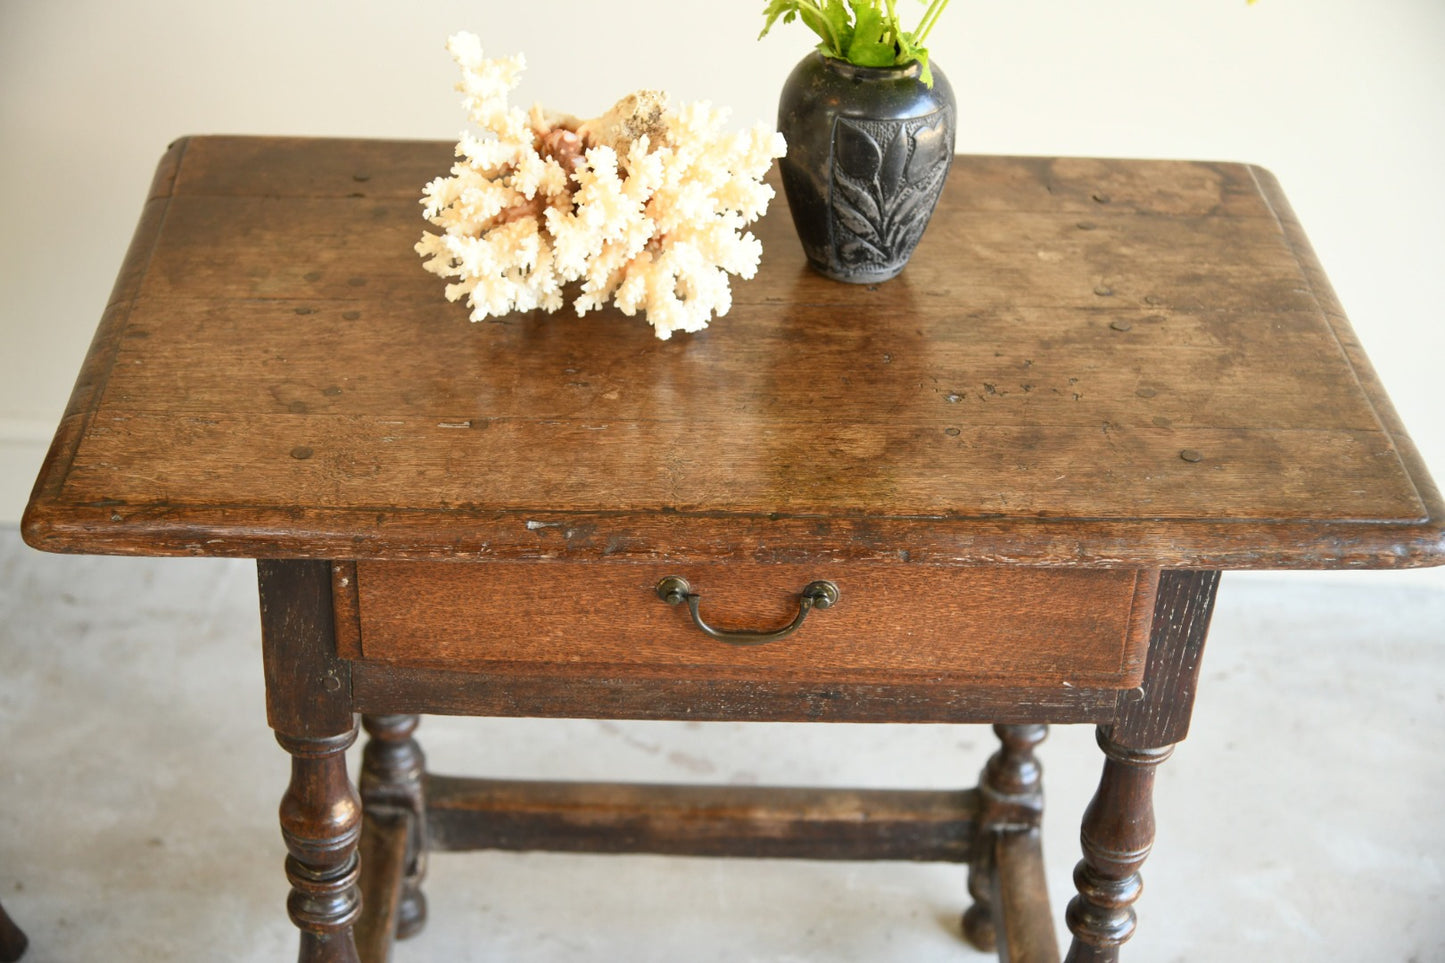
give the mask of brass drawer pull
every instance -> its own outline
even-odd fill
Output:
[[[687,580],[679,576],[667,576],[656,585],[656,595],[673,607],[686,601],[695,625],[709,637],[735,646],[754,646],[782,639],[800,629],[811,608],[825,609],[839,601],[839,590],[833,582],[821,580],[809,583],[800,594],[798,615],[785,627],[771,631],[721,630],[708,625],[699,613],[700,595],[693,592]]]

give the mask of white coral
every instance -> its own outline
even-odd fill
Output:
[[[731,308],[730,274],[751,279],[761,258],[761,242],[743,229],[763,214],[774,193],[761,179],[786,148],[781,135],[761,125],[744,133],[726,133],[727,113],[700,102],[672,111],[660,91],[640,91],[626,96],[601,117],[587,122],[533,108],[529,114],[508,105],[508,94],[518,84],[524,58],[485,59],[477,36],[459,32],[447,45],[463,73],[459,85],[471,121],[487,136],[461,134],[450,176],[438,178],[423,187],[424,216],[443,233],[425,232],[416,247],[426,269],[451,282],[445,288],[448,300],[466,299],[473,322],[515,311],[556,310],[564,304],[564,285],[582,282],[573,304],[579,315],[612,301],[627,316],[642,311],[660,339],[701,329]]]

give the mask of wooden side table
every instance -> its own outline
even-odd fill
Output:
[[[765,265],[710,331],[660,344],[642,322],[613,315],[516,316],[473,326],[418,263],[419,187],[451,163],[446,144],[209,137],[177,142],[167,154],[23,523],[28,542],[48,551],[257,557],[269,717],[294,766],[280,812],[302,961],[379,961],[426,918],[420,878],[429,851],[498,848],[961,861],[970,865],[966,936],[1008,960],[1057,960],[1039,849],[1041,798],[1035,747],[1051,723],[1094,723],[1105,758],[1067,916],[1073,962],[1112,960],[1133,931],[1140,867],[1152,846],[1152,775],[1186,731],[1220,569],[1419,566],[1443,561],[1442,502],[1369,367],[1277,185],[1265,171],[1234,164],[959,157],[936,219],[905,275],[878,288],[832,284],[807,270],[781,205],[761,223]],[[673,787],[455,779],[428,774],[413,731],[422,713],[646,719],[992,722],[1002,741],[974,790],[952,792]],[[343,761],[360,713],[370,736],[356,793]]]

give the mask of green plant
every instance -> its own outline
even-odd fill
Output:
[[[867,67],[886,67],[918,61],[922,69],[922,78],[929,86],[933,84],[925,40],[950,0],[930,0],[918,26],[911,32],[902,29],[893,0],[804,0],[769,0],[765,10],[765,25],[759,37],[765,36],[780,17],[787,24],[799,19],[822,39],[817,48],[826,56]]]

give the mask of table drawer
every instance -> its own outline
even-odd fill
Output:
[[[1019,686],[1128,688],[1142,678],[1156,573],[1131,571],[929,566],[909,564],[662,564],[502,561],[471,563],[361,562],[337,579],[343,653],[368,662],[464,671],[507,664],[518,671],[549,666],[595,667],[610,673],[853,682],[925,679],[930,681]],[[828,579],[839,589],[836,605],[813,609],[794,635],[764,644],[739,647],[707,636],[694,624],[687,605],[668,606],[658,595],[657,586],[667,576],[682,576],[701,599],[698,612],[709,624],[725,630],[770,630],[789,624],[798,613],[800,595],[809,583]]]

